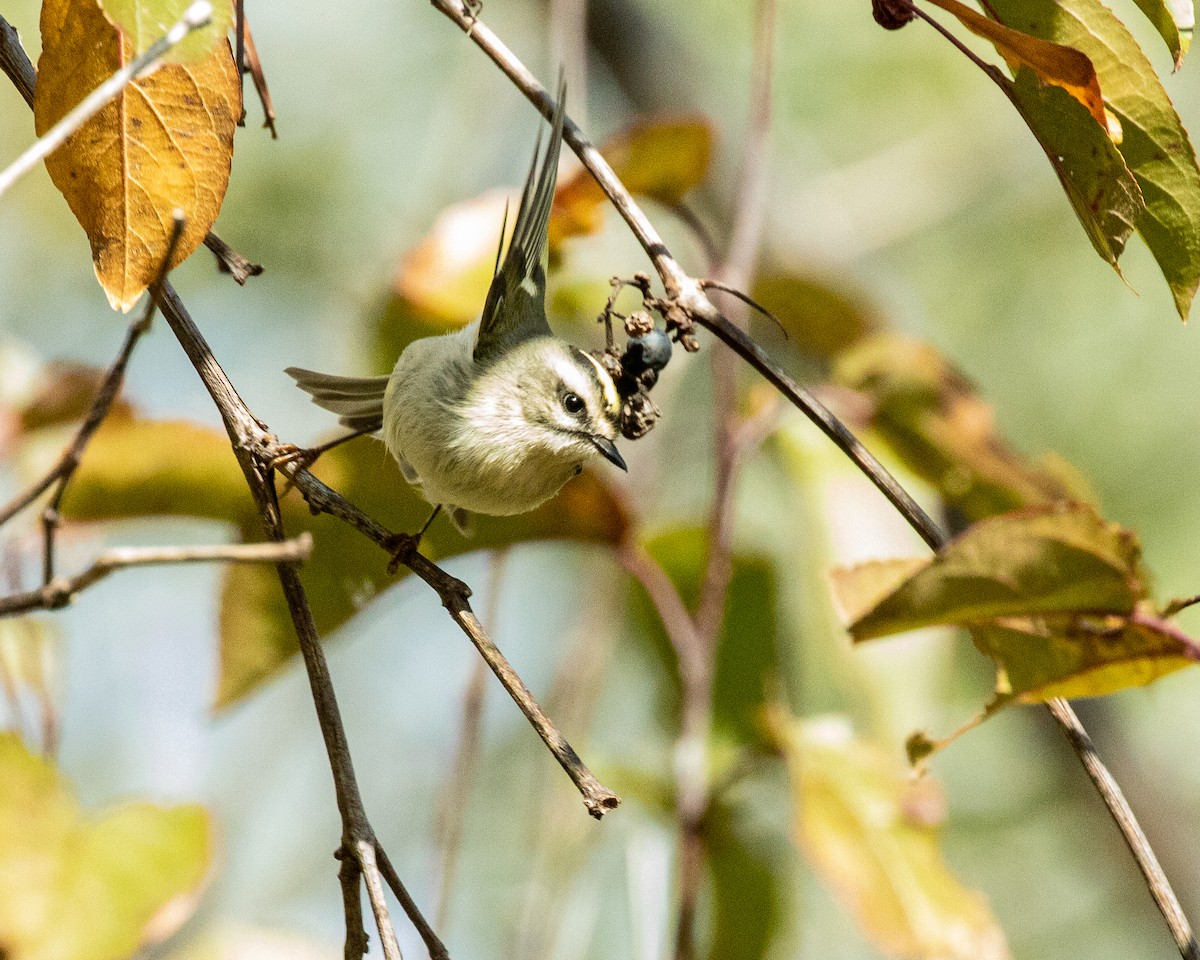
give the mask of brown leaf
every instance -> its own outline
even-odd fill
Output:
[[[700,116],[677,119],[651,119],[638,122],[604,143],[599,150],[632,194],[651,198],[667,205],[677,204],[687,192],[702,182],[707,174],[712,148],[713,134],[709,122]],[[569,237],[594,233],[601,228],[607,197],[589,172],[581,168],[571,177],[558,185],[550,228],[550,246],[554,248]]]
[[[157,274],[167,250],[174,209],[182,210],[188,222],[170,266],[181,263],[202,241],[217,217],[229,178],[235,122],[240,108],[240,86],[228,41],[221,40],[204,60],[188,65],[170,64],[133,83],[46,160],[48,172],[89,237],[97,276],[113,308],[127,312]],[[88,93],[129,61],[129,52],[94,0],[45,0],[41,16],[42,51],[34,107],[36,132],[42,135]]]
[[[976,12],[956,0],[929,0],[935,5],[954,15],[967,29],[991,42],[1014,71],[1021,65],[1029,66],[1042,82],[1063,88],[1086,107],[1098,124],[1110,132],[1114,140],[1120,141],[1120,122],[1106,115],[1103,98],[1096,71],[1089,57],[1077,49],[1037,38],[1007,27]]]
[[[28,432],[44,427],[68,423],[82,419],[90,408],[97,392],[104,380],[107,372],[99,368],[88,365],[68,362],[51,362],[39,372],[32,395],[16,411],[21,432]],[[126,399],[118,397],[110,408],[109,419],[125,419],[132,415],[132,407]]]
[[[974,385],[931,345],[892,334],[867,338],[838,357],[834,371],[834,382],[868,396],[875,406],[872,424],[911,470],[933,485],[945,499],[973,521],[1026,506],[1041,505],[1064,500],[1091,500],[1089,490],[1065,463],[1035,465],[1015,451],[996,430],[991,407],[977,394]]]

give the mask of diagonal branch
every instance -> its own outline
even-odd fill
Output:
[[[707,328],[759,373],[814,423],[864,473],[931,548],[937,551],[946,541],[946,535],[910,495],[839,419],[768,357],[766,353],[707,298],[699,280],[688,275],[677,262],[653,226],[606,161],[572,120],[564,119],[564,137],[623,218],[653,264],[665,289],[663,308],[668,325],[685,332],[697,323]],[[1073,709],[1065,700],[1053,700],[1047,704],[1120,830],[1185,960],[1200,960],[1200,952],[1184,912],[1118,784],[1104,766]],[[458,26],[483,51],[546,118],[552,116],[554,103],[544,87],[487,25],[466,10],[460,0],[430,0],[435,8]]]
[[[598,781],[545,713],[476,617],[469,603],[471,588],[411,548],[397,556],[399,560],[433,589],[454,621],[471,641],[581,793],[589,813],[598,819],[619,805],[621,799]],[[282,467],[313,511],[333,515],[346,522],[390,553],[395,550],[396,536],[296,463],[290,461]]]

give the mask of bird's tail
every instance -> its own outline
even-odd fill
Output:
[[[371,431],[381,429],[383,421],[383,400],[389,378],[385,376],[366,378],[354,378],[326,374],[291,366],[284,371],[294,379],[297,385],[311,396],[313,403],[339,416],[341,424],[353,430]]]

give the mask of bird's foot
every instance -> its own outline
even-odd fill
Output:
[[[320,456],[324,452],[322,448],[302,448],[290,443],[279,444],[279,448],[283,451],[268,463],[268,469],[274,471],[289,463],[296,463],[302,469],[308,469]]]
[[[463,0],[463,7],[469,23],[467,33],[469,38],[483,9],[483,0]]]

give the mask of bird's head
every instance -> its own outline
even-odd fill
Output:
[[[581,462],[599,454],[623,470],[628,469],[614,442],[619,433],[620,397],[611,375],[592,356],[561,340],[547,337],[529,344],[518,360],[519,398],[523,417],[536,432],[541,444],[566,457],[575,457]]]

